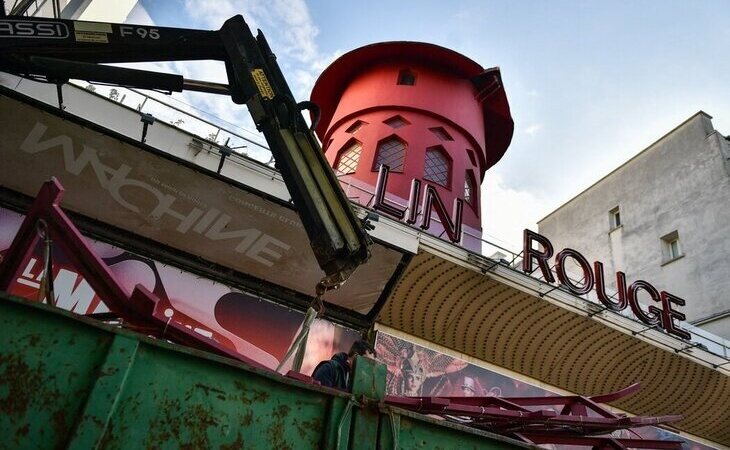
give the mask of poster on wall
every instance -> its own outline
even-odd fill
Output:
[[[386,394],[401,396],[453,396],[476,397],[480,396],[513,397],[544,397],[558,394],[471,363],[436,351],[378,330],[375,345],[377,358],[387,366]],[[713,448],[678,435],[657,427],[644,427],[636,429],[618,431],[610,435],[615,438],[667,440],[684,440],[683,448],[690,450],[709,450]],[[558,448],[575,448],[571,446],[554,446]]]
[[[171,314],[173,319],[191,327],[194,331],[274,370],[291,345],[300,329],[304,316],[301,312],[290,309],[250,294],[102,242],[88,239],[93,249],[109,267],[128,294],[140,283],[174,310]],[[83,315],[106,312],[108,309],[79,272],[65,257],[60,248],[53,246],[53,271],[55,306]],[[302,372],[309,375],[318,362],[340,351],[346,351],[358,336],[356,332],[317,318],[309,334]],[[43,246],[40,242],[32,254],[20,264],[19,275],[10,286],[9,294],[40,302],[39,294],[44,252]],[[8,249],[23,220],[23,215],[0,207],[0,256]],[[283,368],[284,372],[291,367],[291,362]]]

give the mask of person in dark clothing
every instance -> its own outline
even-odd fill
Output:
[[[333,355],[331,359],[319,363],[313,371],[312,377],[324,386],[333,387],[340,390],[349,391],[351,387],[350,382],[351,368],[356,355],[375,359],[375,352],[372,346],[366,340],[358,340],[353,343],[348,353],[342,352]]]

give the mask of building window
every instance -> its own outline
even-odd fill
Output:
[[[442,127],[432,127],[434,128],[429,128],[430,131],[437,136],[440,140],[445,141],[452,141],[454,140],[448,132]]]
[[[464,201],[474,207],[477,203],[477,191],[476,184],[473,173],[470,170],[466,172],[464,187]]]
[[[367,125],[367,122],[362,121],[360,120],[356,120],[351,126],[346,129],[346,132],[352,134],[356,133],[362,126]]]
[[[373,168],[374,171],[378,171],[381,165],[387,165],[391,172],[403,172],[404,168],[405,155],[406,151],[406,144],[396,136],[392,136],[379,142],[377,148],[375,162]]]
[[[342,174],[350,174],[355,173],[358,165],[362,150],[362,144],[354,139],[339,153],[335,166],[336,170]]]
[[[477,165],[476,156],[475,158],[474,152],[470,149],[466,149],[467,154],[472,165],[476,167]]]
[[[683,256],[682,250],[678,233],[679,232],[675,230],[661,238],[663,250],[663,256],[664,264],[675,260]]]
[[[621,226],[622,224],[620,212],[619,208],[618,206],[609,211],[609,213],[610,229],[613,230]]]
[[[424,179],[438,184],[445,187],[449,186],[451,167],[450,161],[443,148],[439,146],[427,148],[425,156]]]
[[[416,81],[416,75],[409,69],[403,69],[399,72],[397,85],[406,85],[411,86],[415,85]]]
[[[669,255],[670,259],[675,259],[681,255],[679,248],[679,240],[677,239],[673,239],[667,243],[669,252]]]
[[[398,128],[411,124],[406,119],[399,115],[396,115],[384,121],[384,123],[395,129]]]

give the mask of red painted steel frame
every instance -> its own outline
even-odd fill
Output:
[[[434,414],[452,418],[457,417],[460,422],[535,444],[591,445],[595,448],[640,448],[681,449],[681,441],[658,441],[627,439],[616,439],[606,436],[595,436],[623,429],[675,422],[683,418],[679,415],[648,417],[629,417],[623,414],[617,414],[596,403],[616,400],[636,392],[641,386],[637,383],[619,391],[591,397],[575,396],[524,397],[510,398],[486,397],[406,397],[386,396],[385,403],[425,414]],[[535,411],[534,407],[546,407]],[[556,406],[561,412],[555,411]]]
[[[164,302],[141,285],[137,285],[129,296],[110,269],[93,250],[59,205],[64,193],[64,189],[55,177],[43,185],[6,254],[0,269],[0,290],[7,291],[20,270],[20,266],[32,253],[39,239],[36,226],[40,219],[45,221],[50,235],[54,243],[60,247],[68,259],[76,266],[92,288],[110,310],[121,318],[128,327],[176,342],[238,360],[257,368],[269,371],[266,367],[253,360],[231,350],[220,344],[165,316],[165,310],[173,308],[168,302]],[[184,321],[192,327],[202,324],[186,316]],[[174,312],[178,317],[185,316],[178,311]]]

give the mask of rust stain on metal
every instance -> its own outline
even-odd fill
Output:
[[[279,405],[272,413],[272,424],[268,429],[269,441],[273,448],[282,449],[290,449],[291,447],[285,440],[285,432],[287,427],[286,420],[291,409],[288,405]]]
[[[212,392],[216,393],[218,398],[222,400],[226,400],[226,392],[220,389],[202,384],[203,383],[197,383],[196,382],[195,387],[202,389],[204,391],[206,395],[208,395]]]
[[[304,439],[307,437],[307,434],[313,431],[316,431],[316,434],[321,434],[322,426],[322,420],[314,418],[310,420],[300,422],[295,420],[294,424],[301,438]]]
[[[37,335],[31,335],[29,338],[29,346],[34,347],[38,346],[37,345],[40,341],[40,337]]]
[[[63,439],[67,434],[67,428],[66,420],[67,414],[64,410],[59,410],[54,413],[51,420],[55,435],[57,439]]]
[[[115,418],[110,418],[108,427],[105,431],[103,435],[100,440],[98,448],[105,449],[118,448],[118,441],[115,437],[113,433],[115,422]]]
[[[242,418],[241,423],[245,426],[250,426],[252,422],[253,416],[253,412],[249,410]]]
[[[109,367],[104,370],[99,371],[99,376],[110,376],[114,375],[119,372],[119,369],[115,367]]]
[[[267,391],[261,390],[263,391],[253,391],[254,393],[254,400],[260,402],[267,402],[269,399],[270,395],[268,391]]]
[[[246,405],[250,405],[253,403],[258,403],[262,404],[267,402],[269,400],[270,396],[269,392],[262,390],[251,389],[247,387],[244,383],[237,381],[234,384],[235,386],[240,392],[239,398],[242,404]],[[221,391],[224,394],[225,396],[225,392]]]
[[[208,431],[211,427],[217,430],[219,423],[211,407],[200,404],[189,405],[181,403],[180,400],[162,401],[159,409],[160,414],[150,422],[150,430],[156,434],[151,434],[147,444],[147,448],[154,449],[168,447],[174,442],[181,450],[191,450],[211,447],[208,437]]]
[[[240,450],[245,448],[245,442],[240,432],[237,434],[237,438],[235,441],[230,444],[223,444],[219,447],[220,449],[221,450]]]
[[[0,379],[3,379],[8,388],[8,393],[6,398],[0,398],[0,412],[8,416],[16,418],[22,418],[28,410],[31,400],[38,395],[39,386],[42,386],[42,377],[43,369],[42,365],[36,369],[32,369],[23,361],[23,357],[19,355],[11,354],[9,355],[0,355]]]
[[[158,410],[160,414],[151,420],[149,426],[150,431],[149,440],[147,444],[147,449],[158,449],[163,447],[173,439],[179,442],[180,430],[180,424],[177,418],[170,415],[172,411],[178,412],[180,408],[180,401],[163,401]]]
[[[17,430],[15,434],[16,438],[16,441],[21,438],[25,437],[29,433],[30,427],[28,423],[26,423],[26,424],[19,428]]]

